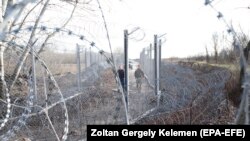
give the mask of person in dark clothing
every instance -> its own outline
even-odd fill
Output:
[[[138,67],[135,72],[134,74],[136,81],[136,86],[140,93],[141,90],[142,80],[144,77],[144,73],[141,69],[139,64]]]
[[[122,87],[124,91],[125,88],[125,72],[122,65],[121,65],[118,70],[118,74]]]

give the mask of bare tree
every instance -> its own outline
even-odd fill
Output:
[[[209,63],[209,55],[208,51],[207,46],[205,46],[206,54],[206,62]]]
[[[9,27],[10,29],[10,24],[13,20],[14,18],[18,18],[19,14],[23,11],[24,7],[31,1],[28,0],[24,1],[20,1],[17,3],[16,4],[14,0],[2,0],[2,2],[0,2],[0,8],[1,6],[0,13],[0,50],[0,72],[1,78],[0,98],[4,97],[3,96],[3,85],[2,85],[5,78],[4,73],[4,54],[5,46],[6,46],[2,41],[6,38],[5,36],[6,30],[7,32]]]
[[[244,47],[243,52],[244,52],[244,56],[246,60],[247,62],[248,60],[248,59],[250,48],[250,41],[249,37],[246,33],[245,34],[241,28],[241,33],[238,33],[241,46]]]
[[[219,40],[218,35],[219,34],[215,33],[212,35],[212,39],[214,51],[214,55],[215,63],[218,63],[218,48],[219,46],[218,45],[219,41],[218,43]]]
[[[4,9],[11,9],[9,10],[8,10],[7,14],[1,14],[4,15],[8,15],[3,17],[9,17],[11,18],[2,19],[1,30],[3,31],[5,28],[5,31],[11,31],[12,26],[14,26],[18,20],[20,16],[26,14],[21,21],[20,26],[19,24],[18,30],[20,30],[25,23],[29,14],[32,13],[35,8],[39,5],[43,5],[42,10],[41,8],[40,13],[37,17],[34,22],[34,26],[33,27],[30,36],[29,34],[29,39],[27,44],[22,55],[21,56],[19,61],[17,65],[14,70],[14,73],[12,74],[12,78],[8,85],[8,88],[11,89],[15,83],[19,75],[20,71],[22,68],[24,62],[29,54],[30,50],[35,44],[36,39],[35,39],[37,27],[49,5],[50,0],[36,2],[35,6],[34,6],[27,12],[26,13],[22,12],[25,7],[23,3],[19,3],[23,5],[19,11],[18,11],[14,13],[18,13],[19,16],[11,15],[11,14],[13,10],[11,10],[12,7],[18,5],[18,3],[14,3],[14,1],[12,0],[5,0],[9,4],[6,4],[7,8]],[[51,38],[58,32],[55,31],[53,32],[48,34],[48,35],[43,42],[40,47],[40,49],[37,54],[41,53],[49,40]],[[75,11],[78,1],[79,0],[76,0],[72,2],[72,3],[74,7],[68,19],[61,25],[60,29],[65,27],[69,22],[73,16],[73,14]],[[2,51],[1,60],[2,60],[0,66],[2,74],[4,74],[3,59],[3,54],[5,49],[1,46],[0,51]],[[12,41],[16,38],[12,37],[7,41]],[[3,23],[9,23],[8,26]],[[6,38],[2,36],[2,40]],[[5,4],[3,1],[2,5]],[[5,11],[7,10],[3,10],[1,11]]]
[[[9,89],[11,89],[15,83],[17,79],[18,75],[19,77],[20,70],[21,70],[25,60],[26,60],[27,57],[32,47],[35,43],[35,38],[34,40],[36,30],[37,30],[38,23],[40,22],[41,18],[43,15],[50,0],[47,0],[44,5],[38,17],[35,22],[34,27],[31,33],[27,46],[26,46],[24,51],[18,63],[19,64],[15,67],[14,74],[13,72],[11,83],[9,85]]]

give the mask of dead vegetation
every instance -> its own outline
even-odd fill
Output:
[[[136,122],[136,124],[232,124],[235,117],[234,116],[236,111],[235,102],[234,98],[238,96],[237,95],[233,98],[229,96],[235,95],[232,93],[238,89],[237,80],[237,75],[227,69],[219,67],[206,64],[200,64],[192,62],[180,62],[179,65],[166,65],[164,68],[162,77],[166,76],[162,83],[162,89],[163,93],[161,101],[161,108],[156,111],[148,115],[144,118]]]
[[[162,96],[160,106],[145,116],[137,120],[135,119],[156,106],[156,99],[151,88],[147,87],[146,83],[141,93],[135,93],[131,92],[130,97],[130,114],[131,120],[135,120],[134,124],[231,124],[235,117],[235,104],[230,94],[237,90],[237,75],[224,68],[205,64],[189,63],[169,64],[165,62],[162,68],[161,86]],[[104,64],[94,65],[88,68],[84,73],[82,85],[84,86],[81,92],[77,92],[76,78],[75,74],[69,73],[55,77],[65,97],[68,111],[70,112],[69,117],[69,140],[78,140],[86,137],[86,124],[125,124],[125,116],[123,103],[121,94],[112,90],[116,89],[116,84],[113,73],[106,63]],[[48,121],[48,119],[44,113],[38,114],[34,114],[38,111],[34,110],[30,114],[25,125],[31,131],[22,130],[18,132],[18,137],[27,137],[30,139],[42,139],[53,140],[54,134],[51,130],[51,126]],[[61,103],[49,109],[48,113],[49,117],[56,131],[61,135],[64,123],[64,112]],[[54,94],[49,96],[47,102],[48,106],[54,103],[60,99],[54,90]],[[13,107],[11,119],[21,115],[23,110]],[[18,118],[11,120],[3,133],[10,127],[17,124]],[[21,105],[25,106],[26,99],[14,100],[16,105]],[[44,108],[45,97],[40,97],[41,102],[36,104]],[[42,79],[38,79],[38,86],[43,90],[43,83]],[[133,82],[133,78],[131,78],[131,91],[135,91]],[[41,90],[40,95],[43,95]],[[21,90],[20,92],[26,92]]]

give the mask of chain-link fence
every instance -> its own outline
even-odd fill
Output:
[[[154,42],[141,50],[139,59],[132,59],[127,56],[133,50],[123,53],[113,53],[107,52],[83,35],[77,34],[66,28],[54,28],[40,25],[35,27],[29,26],[7,32],[7,38],[1,42],[1,74],[0,105],[2,109],[0,116],[0,140],[19,140],[23,139],[38,140],[86,140],[86,126],[90,124],[227,124],[242,123],[249,124],[249,81],[248,66],[238,36],[230,26],[228,32],[233,35],[232,53],[236,56],[228,63],[224,60],[223,64],[208,63],[202,60],[195,60],[195,58],[170,60],[162,57],[161,47],[165,46],[161,41],[162,35],[154,36]],[[56,41],[42,49],[43,41],[51,31],[58,33],[75,43],[64,50],[60,48]],[[117,71],[119,65],[126,65],[128,86],[124,91]],[[37,33],[40,38],[29,40],[20,37],[30,33],[35,29],[39,31]],[[136,79],[135,72],[140,67],[144,74],[140,81]],[[205,5],[213,6],[211,1],[206,1]],[[220,12],[217,18],[223,18]],[[141,82],[141,88],[137,85]],[[123,63],[128,60],[127,64]]]

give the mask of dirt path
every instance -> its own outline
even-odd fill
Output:
[[[147,111],[155,107],[156,105],[156,98],[153,92],[153,91],[152,87],[151,89],[147,82],[146,79],[143,79],[142,88],[140,93],[136,87],[136,81],[134,77],[134,71],[136,70],[130,70],[129,77],[129,84],[130,88],[129,95],[129,111],[130,119],[132,120],[142,115]]]

